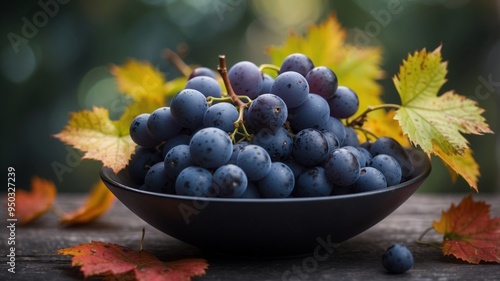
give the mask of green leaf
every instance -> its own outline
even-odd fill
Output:
[[[493,133],[481,114],[485,111],[478,107],[476,102],[450,91],[438,96],[438,92],[446,81],[447,66],[446,62],[442,62],[441,53],[441,47],[432,52],[428,52],[424,49],[408,56],[400,68],[399,72],[393,79],[396,88],[400,96],[402,105],[397,111],[395,118],[400,124],[404,132],[413,144],[419,146],[428,154],[433,153],[440,157],[452,169],[460,175],[467,175],[468,183],[477,191],[477,177],[479,173],[470,173],[469,169],[476,166],[471,153],[467,155],[468,161],[459,161],[453,157],[462,156],[469,147],[469,143],[463,134],[474,134]]]

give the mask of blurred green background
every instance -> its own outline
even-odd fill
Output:
[[[2,126],[2,167],[14,166],[17,170],[17,187],[28,187],[30,178],[35,175],[53,180],[60,191],[76,192],[88,191],[97,180],[100,163],[92,160],[80,160],[81,153],[66,146],[50,136],[63,129],[69,118],[68,113],[97,105],[107,106],[116,96],[116,85],[108,70],[111,64],[122,64],[129,58],[150,61],[170,79],[181,75],[159,55],[164,48],[174,49],[181,43],[186,43],[189,49],[185,59],[187,63],[216,67],[218,54],[226,54],[230,64],[240,60],[250,60],[258,64],[270,62],[263,51],[269,44],[281,44],[290,31],[304,32],[309,24],[322,22],[330,13],[335,13],[348,32],[350,42],[355,44],[356,32],[363,31],[371,34],[369,44],[383,47],[383,68],[386,72],[386,78],[380,81],[385,90],[382,98],[388,102],[399,102],[390,78],[397,72],[402,59],[410,52],[423,48],[432,50],[443,43],[443,58],[449,62],[448,80],[443,90],[455,89],[459,93],[474,99],[486,110],[484,115],[494,131],[499,131],[500,127],[496,113],[499,109],[500,79],[500,1],[445,0],[371,1],[281,0],[277,1],[259,0],[250,1],[234,0],[133,0],[42,0],[38,1],[3,1],[1,14],[0,73],[1,90],[5,100],[1,102]],[[494,135],[468,137],[481,168],[480,192],[500,192],[498,166],[499,159],[498,138]],[[418,192],[468,192],[470,187],[461,179],[453,184],[447,171],[439,161],[434,160],[431,177]],[[54,167],[64,167],[64,173],[56,173]],[[397,13],[387,13],[391,7],[397,7]]]

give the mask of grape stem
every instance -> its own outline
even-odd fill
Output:
[[[225,86],[228,95],[232,102],[238,109],[239,114],[237,119],[234,123],[234,127],[235,129],[231,135],[231,139],[235,142],[235,138],[237,134],[242,134],[239,131],[240,126],[243,132],[242,135],[249,140],[250,136],[245,127],[244,120],[244,110],[249,106],[252,101],[249,97],[245,96],[240,96],[236,95],[230,83],[227,70],[226,61],[225,55],[219,55],[219,64],[217,69],[220,74]],[[241,100],[240,97],[249,101],[246,103]]]
[[[393,109],[397,109],[401,108],[401,106],[397,104],[380,104],[382,105],[372,106],[368,106],[368,108],[357,117],[348,123],[347,125],[352,127],[355,126],[359,126],[361,127],[366,120],[367,116],[367,114],[373,111],[383,109],[388,109],[392,108]]]
[[[276,71],[278,74],[280,70],[280,68],[272,64],[261,64],[259,67],[260,72],[262,72],[264,71],[262,70],[269,69]]]
[[[192,72],[191,67],[185,63],[179,55],[175,52],[168,48],[163,50],[162,57],[167,60],[171,62],[183,76],[188,77],[191,73]]]

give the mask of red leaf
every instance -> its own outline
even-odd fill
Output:
[[[126,247],[115,244],[93,241],[93,242],[69,248],[60,249],[57,253],[64,255],[73,255],[72,266],[81,266],[81,270],[86,278],[95,275],[104,275],[107,277],[121,277],[133,275],[135,280],[154,281],[178,281],[191,280],[192,277],[204,275],[208,265],[205,259],[185,259],[169,262],[163,262],[150,253],[144,250],[134,251]]]
[[[482,261],[500,263],[500,218],[490,218],[490,206],[482,201],[473,201],[471,194],[462,199],[458,206],[452,205],[447,211],[443,211],[441,217],[440,221],[434,221],[433,226],[436,231],[444,235],[444,239],[442,245],[442,250],[445,255],[452,255],[470,263],[477,264]]]
[[[52,206],[57,193],[55,185],[52,181],[47,180],[37,177],[33,177],[31,181],[31,191],[22,190],[18,190],[16,194],[16,215],[22,224],[26,224],[36,219],[46,213]]]

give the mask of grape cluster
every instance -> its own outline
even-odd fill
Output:
[[[324,66],[315,66],[306,55],[297,53],[285,58],[275,77],[264,73],[262,68],[249,61],[240,61],[227,70],[224,66],[219,68],[220,75],[225,82],[227,93],[222,92],[216,72],[204,67],[196,68],[189,77],[185,88],[172,98],[170,105],[137,116],[130,125],[130,136],[138,146],[127,167],[130,176],[145,190],[156,192],[190,196],[244,198],[278,198],[326,196],[362,192],[386,188],[397,184],[411,177],[413,173],[413,165],[405,149],[394,139],[387,137],[360,143],[356,131],[345,121],[357,112],[359,105],[358,95],[351,89],[339,84],[335,72]]]

